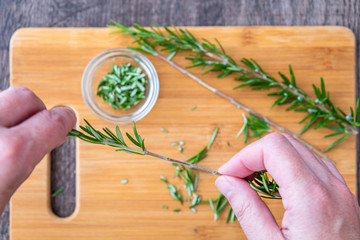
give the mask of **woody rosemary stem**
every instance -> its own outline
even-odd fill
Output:
[[[186,162],[174,159],[167,157],[154,153],[150,152],[145,149],[144,151],[144,155],[148,155],[165,160],[169,162],[175,163],[178,164],[194,169],[204,172],[205,172],[218,176],[223,176],[219,172],[209,169],[202,167]]]
[[[222,92],[208,84],[203,81],[188,71],[184,69],[170,60],[169,60],[157,52],[156,51],[151,54],[157,57],[169,64],[181,72],[185,74],[212,92],[225,99],[226,99],[233,104],[238,108],[250,113],[254,115],[258,118],[282,132],[288,134],[300,142],[313,152],[323,159],[328,161],[333,162],[331,159],[319,150],[303,139],[298,135],[272,121],[266,117],[242,104],[238,101]]]

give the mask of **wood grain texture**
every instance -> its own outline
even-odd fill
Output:
[[[179,181],[173,174],[174,167],[159,160],[115,152],[107,147],[78,142],[76,202],[77,206],[73,215],[63,220],[53,215],[50,208],[49,175],[49,157],[45,158],[12,198],[11,207],[11,240],[81,239],[118,239],[120,235],[122,239],[244,239],[245,237],[238,225],[224,223],[226,216],[221,216],[218,222],[214,222],[208,205],[199,206],[195,215],[188,209],[189,203],[181,206],[170,197],[168,192],[159,180],[160,175],[167,177],[172,184]],[[310,95],[313,83],[319,83],[319,76],[323,76],[336,105],[342,108],[353,104],[355,96],[355,39],[351,30],[341,27],[188,27],[190,31],[199,38],[211,39],[215,31],[223,47],[233,56],[250,56],[257,60],[268,74],[276,75],[278,71],[286,72],[290,62],[297,77],[298,86]],[[160,94],[154,109],[136,125],[147,143],[147,148],[153,152],[183,160],[188,158],[207,144],[214,128],[219,127],[220,131],[208,156],[200,165],[213,169],[217,169],[244,146],[241,140],[235,138],[235,134],[241,127],[241,111],[155,57],[149,57],[157,70],[160,81]],[[80,94],[81,76],[86,65],[97,53],[109,48],[128,46],[133,41],[129,36],[109,35],[111,30],[104,28],[55,28],[51,29],[27,28],[15,33],[11,46],[11,80],[13,85],[23,85],[33,90],[50,107],[60,104],[72,106],[77,113],[80,124],[85,117],[97,128],[114,127],[98,119],[88,110]],[[301,126],[296,123],[305,116],[300,113],[286,113],[283,106],[269,110],[272,103],[265,93],[255,93],[247,89],[231,90],[240,83],[228,78],[219,81],[214,73],[204,77],[206,82],[273,120],[295,132],[300,132]],[[333,159],[352,192],[356,193],[355,137],[351,137],[327,155]],[[217,197],[218,192],[213,183],[216,177],[208,174],[200,174],[199,192],[205,199]],[[324,149],[334,140],[322,138],[330,132],[325,129],[303,133],[303,138],[320,149]],[[281,201],[265,200],[280,225],[284,210]],[[170,142],[184,140],[187,145],[183,154],[172,148]],[[175,62],[182,66],[188,65],[183,53],[175,58]],[[201,69],[192,69],[193,74],[201,75]],[[122,129],[130,132],[132,127],[126,124]],[[127,185],[120,184],[123,178],[130,180]],[[160,209],[162,204],[169,205],[169,210]],[[175,208],[182,208],[181,213],[171,212]],[[169,133],[160,132],[161,127],[168,129]],[[109,69],[105,69],[98,76],[105,75]],[[190,111],[193,105],[197,106],[196,111]],[[226,143],[227,139],[232,143],[230,148]]]
[[[89,26],[102,27],[109,23],[109,19],[112,18],[126,25],[130,25],[135,22],[148,26],[153,20],[160,25],[180,25],[184,26],[205,25],[336,25],[349,27],[358,37],[360,32],[360,0],[346,0],[342,1],[330,0],[315,1],[309,0],[302,1],[278,0],[261,1],[245,0],[230,0],[224,1],[220,0],[204,1],[197,0],[193,1],[188,0],[184,1],[174,0],[162,1],[128,0],[93,1],[89,0],[78,1],[62,0],[41,0],[37,1],[21,0],[0,0],[0,89],[9,87],[9,66],[8,62],[10,37],[17,28],[24,27],[85,27]],[[0,223],[0,232],[1,240],[8,240],[8,210],[5,210]],[[359,42],[357,38],[356,42],[357,48],[357,70],[359,66]],[[71,195],[67,195],[68,205],[73,201]],[[66,182],[60,182],[61,186],[72,187]],[[65,157],[62,161],[70,161]]]

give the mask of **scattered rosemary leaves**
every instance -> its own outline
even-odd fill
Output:
[[[176,189],[177,188],[173,185],[169,184],[165,187],[169,190],[169,192],[172,198],[178,201],[182,204],[183,204],[183,199],[180,191]]]
[[[135,67],[129,63],[126,64],[117,66],[118,65],[113,64],[111,70],[100,82],[97,88],[97,95],[101,97],[103,101],[107,101],[115,110],[119,108],[125,110],[139,103],[145,96],[146,86],[147,80],[145,79],[145,75],[139,67]]]
[[[196,109],[197,108],[195,104],[191,109],[192,111]]]
[[[178,151],[182,153],[185,147],[184,145],[185,145],[184,141],[181,141],[177,142],[172,142],[171,145],[174,146],[179,146],[178,149]]]

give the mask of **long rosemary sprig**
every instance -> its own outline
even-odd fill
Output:
[[[118,126],[115,127],[116,133],[112,132],[109,128],[103,128],[103,132],[95,129],[88,121],[84,119],[86,126],[80,126],[81,131],[74,129],[72,129],[68,135],[70,137],[76,137],[84,141],[94,144],[107,145],[116,148],[115,151],[122,151],[128,153],[142,155],[147,155],[159,158],[165,160],[174,164],[178,164],[182,166],[187,167],[190,169],[195,169],[204,172],[210,173],[217,176],[223,175],[214,170],[209,169],[195,165],[197,163],[206,156],[206,152],[211,145],[214,140],[216,136],[217,131],[215,131],[212,137],[208,146],[203,149],[197,154],[186,161],[182,161],[163,156],[149,151],[145,148],[144,140],[138,133],[135,123],[133,123],[133,129],[134,137],[127,133],[126,134],[127,138],[136,146],[134,147],[128,146],[126,143]],[[278,191],[264,191],[261,193],[269,197],[278,198],[279,196]],[[265,183],[260,184],[259,190],[263,190],[262,189],[263,184],[272,184],[268,182],[263,182]],[[194,183],[198,180],[195,181],[196,175],[194,178],[192,175],[191,179]],[[259,173],[261,176],[267,173]],[[264,177],[265,181],[268,177]]]
[[[68,135],[70,137],[76,137],[84,141],[94,144],[106,145],[117,148],[115,151],[122,151],[133,154],[147,155],[159,158],[173,163],[178,164],[201,171],[205,172],[210,173],[217,176],[221,176],[221,174],[214,170],[212,170],[192,164],[188,162],[177,160],[154,153],[151,152],[146,149],[144,143],[144,139],[140,137],[138,133],[134,122],[133,125],[133,130],[135,138],[128,133],[126,133],[127,138],[137,147],[131,147],[126,144],[124,140],[121,132],[118,126],[116,126],[116,135],[111,130],[107,128],[103,128],[103,133],[95,129],[89,122],[84,119],[86,126],[79,126],[83,132],[73,129],[72,129]]]
[[[117,29],[120,33],[129,34],[133,37],[138,45],[138,47],[129,47],[129,48],[153,55],[166,62],[181,72],[185,74],[190,77],[198,83],[219,96],[227,100],[238,108],[250,113],[262,121],[263,121],[282,132],[289,134],[303,144],[312,151],[318,155],[325,160],[333,161],[329,158],[319,150],[303,139],[300,136],[272,121],[268,118],[255,111],[229,96],[215,88],[206,83],[199,78],[192,74],[188,71],[171,61],[171,59],[175,54],[177,52],[173,52],[166,58],[156,51],[154,47],[155,43],[151,44],[148,42],[147,38],[142,38],[144,33],[152,35],[153,33],[149,31],[138,25],[134,25],[135,30],[121,25],[115,22],[114,21],[115,26],[109,26],[109,27]],[[159,34],[163,34],[156,28],[152,28],[154,32],[159,32]],[[136,27],[141,29],[137,31]]]
[[[169,54],[168,61],[171,65],[175,65],[170,60],[179,51],[191,51],[192,53],[187,59],[193,63],[190,67],[201,67],[208,72],[219,72],[218,78],[222,78],[231,74],[237,74],[235,80],[244,82],[236,88],[250,86],[253,90],[272,89],[279,90],[268,95],[278,97],[273,106],[278,105],[289,104],[288,110],[307,112],[307,116],[299,123],[309,120],[300,133],[302,133],[312,126],[316,129],[324,127],[332,130],[336,132],[325,137],[342,136],[331,145],[325,149],[325,152],[329,150],[352,134],[358,134],[359,101],[356,103],[355,112],[351,106],[349,115],[338,107],[335,107],[331,101],[329,95],[326,91],[323,79],[321,78],[320,87],[313,85],[314,92],[316,96],[315,100],[311,99],[301,89],[297,87],[295,77],[291,66],[289,66],[290,79],[283,74],[279,72],[280,81],[266,73],[255,60],[243,58],[241,61],[242,65],[236,63],[225,51],[220,42],[216,40],[217,45],[205,39],[200,43],[189,31],[178,28],[171,30],[167,27],[163,27],[167,33],[167,37],[156,25],[148,29],[134,23],[133,28],[128,28],[113,21],[114,25],[108,26],[118,30],[122,33],[131,35],[139,46],[134,49],[163,58],[153,47],[158,46],[163,48],[160,50]],[[325,159],[326,157],[311,146],[310,149],[314,151]],[[295,137],[299,140],[309,147],[300,137]],[[254,115],[263,120],[259,115],[252,113]],[[213,88],[212,91],[217,92]]]

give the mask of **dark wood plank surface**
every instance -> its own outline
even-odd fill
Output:
[[[0,89],[6,89],[9,85],[9,40],[15,30],[22,27],[105,27],[111,18],[127,26],[137,23],[147,26],[154,22],[161,25],[195,26],[220,25],[242,26],[251,25],[336,25],[348,27],[358,36],[360,32],[360,0],[324,0],[320,1],[308,0],[271,0],[267,1],[249,0],[208,0],[204,1],[196,0],[109,0],[80,0],[76,1],[66,0],[40,0],[36,1],[24,0],[0,0]],[[60,216],[66,216],[73,210],[75,187],[73,183],[74,170],[74,153],[68,154],[74,143],[69,141],[65,146],[52,153],[54,164],[56,171],[53,175],[54,184],[51,189],[55,190],[60,186],[66,189],[63,194],[53,200],[54,210]],[[1,240],[9,239],[8,227],[9,223],[9,212],[7,207],[0,221],[0,228]],[[357,69],[359,69],[359,42],[357,38]],[[357,96],[359,85],[357,80]],[[358,190],[359,188],[359,173],[358,175]],[[359,71],[356,78],[359,79]],[[359,159],[357,165],[359,171]]]

